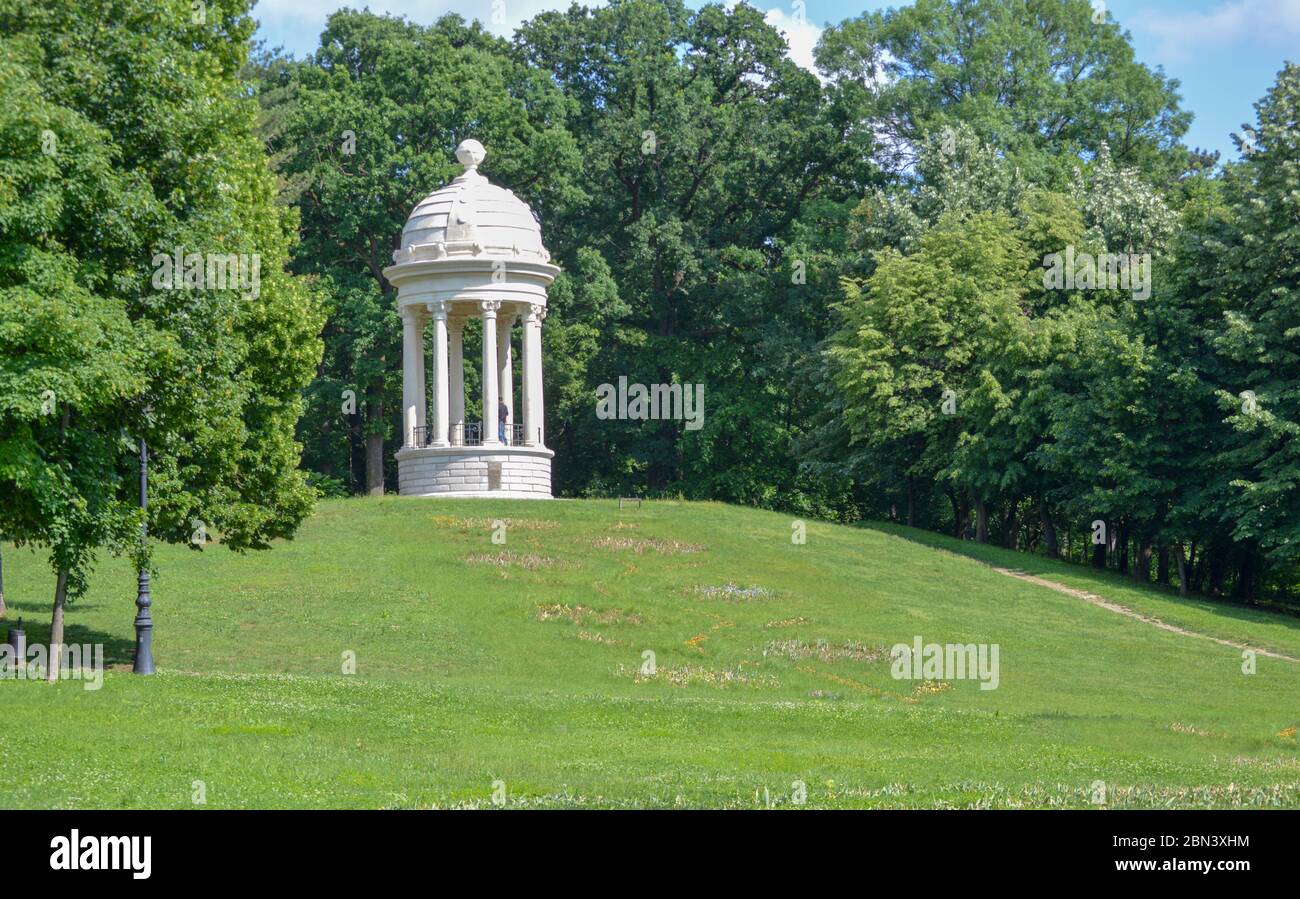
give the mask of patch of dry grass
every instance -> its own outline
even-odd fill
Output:
[[[629,641],[612,638],[598,632],[583,630],[577,631],[577,637],[582,640],[604,645],[625,647],[630,645]]]
[[[792,618],[780,619],[769,621],[763,626],[766,628],[777,628],[797,626],[808,624],[809,620],[803,617],[794,617]]]
[[[487,564],[499,568],[520,567],[526,570],[534,570],[553,567],[556,563],[554,559],[533,554],[524,554],[507,551],[501,551],[494,553],[475,553],[466,557],[465,562],[472,564]]]
[[[739,686],[772,688],[780,686],[779,680],[773,675],[747,673],[736,667],[713,669],[701,666],[658,666],[652,674],[646,674],[638,667],[619,665],[614,674],[621,677],[631,676],[636,683],[660,681],[682,688],[698,685],[726,688]]]
[[[537,605],[536,621],[545,621],[566,619],[579,626],[590,620],[601,625],[628,624],[638,625],[644,622],[639,614],[626,612],[619,608],[598,610],[583,604],[571,605],[558,603]]]
[[[870,646],[854,641],[833,644],[822,638],[810,643],[798,638],[769,641],[762,650],[763,657],[780,657],[795,661],[814,659],[829,663],[846,660],[860,662],[873,663],[889,659],[889,648],[884,646]]]
[[[605,536],[593,540],[591,545],[596,548],[620,550],[628,550],[639,555],[651,551],[661,554],[685,554],[702,552],[707,548],[699,544],[692,544],[674,540],[644,539]]]
[[[490,518],[482,517],[459,517],[439,514],[430,516],[430,522],[436,527],[461,530],[467,532],[476,530],[490,532],[504,525],[507,531],[548,531],[560,527],[559,522],[545,519]]]
[[[738,601],[745,601],[768,598],[774,596],[774,591],[755,585],[745,587],[730,582],[715,586],[696,586],[692,592],[697,595],[705,598]]]

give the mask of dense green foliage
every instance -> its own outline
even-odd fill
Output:
[[[200,17],[186,4],[123,0],[104,10],[73,2],[0,2],[0,533],[48,548],[59,577],[55,604],[56,644],[64,598],[80,595],[97,550],[125,551],[147,564],[148,547],[139,544],[137,440],[147,438],[153,457],[149,530],[155,538],[185,543],[215,533],[232,549],[259,548],[293,533],[313,505],[293,431],[319,352],[320,304],[307,285],[284,271],[294,236],[294,213],[276,204],[276,187],[256,133],[257,108],[238,77],[254,25],[240,0],[209,3]]]
[[[1191,159],[1178,142],[1192,116],[1178,108],[1177,83],[1137,62],[1127,35],[1108,17],[1097,18],[1094,4],[1072,0],[917,0],[912,4],[863,15],[827,32],[817,52],[818,62],[829,74],[868,86],[885,81],[875,119],[886,144],[908,157],[907,148],[959,122],[970,126],[980,139],[998,147],[1028,176],[1038,180],[1069,178],[1073,160],[1110,148],[1124,164],[1167,177],[1178,174]]]
[[[807,412],[788,380],[796,361],[811,354],[826,322],[823,290],[832,288],[833,269],[806,285],[795,283],[793,246],[802,237],[794,226],[805,203],[815,197],[846,201],[865,188],[873,170],[866,108],[856,95],[822,91],[813,75],[789,62],[782,39],[753,7],[687,9],[678,1],[627,0],[602,9],[541,14],[518,32],[515,46],[530,63],[552,73],[569,102],[568,125],[581,146],[580,180],[592,198],[571,217],[544,221],[562,264],[583,276],[593,262],[609,273],[616,304],[592,296],[601,342],[584,375],[586,397],[560,411],[568,414],[555,433],[561,485],[574,492],[671,492],[765,505],[818,503],[825,488],[803,482],[790,447]],[[591,392],[599,383],[615,383],[622,374],[635,383],[704,383],[706,412],[703,429],[689,433],[676,421],[601,421],[592,414]],[[559,307],[556,316],[586,312]],[[580,249],[591,261],[575,265]]]
[[[875,249],[867,276],[846,281],[841,328],[828,347],[835,385],[847,400],[842,420],[851,444],[840,463],[906,504],[908,521],[1057,555],[1065,536],[1067,554],[1131,574],[1213,594],[1289,596],[1297,584],[1300,496],[1296,452],[1297,270],[1295,264],[1299,68],[1289,65],[1259,109],[1258,140],[1221,181],[1196,176],[1163,195],[1142,172],[1119,164],[1106,148],[1085,162],[1062,194],[1024,185],[1011,159],[979,141],[965,124],[921,148],[917,190],[880,190],[860,206],[862,243]],[[1071,282],[1053,281],[1050,260],[1068,250],[1071,255],[1119,254],[1130,267],[1130,284]]]

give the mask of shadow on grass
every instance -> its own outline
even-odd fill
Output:
[[[1300,610],[1290,608],[1250,606],[1199,595],[1181,597],[1175,588],[1154,583],[1142,584],[1116,572],[1102,570],[1033,553],[1017,551],[987,544],[979,544],[924,530],[886,522],[864,522],[858,526],[933,548],[945,550],[980,562],[1058,581],[1076,589],[1085,587],[1112,601],[1124,603],[1114,595],[1117,589],[1137,591],[1187,607],[1242,622],[1275,624],[1300,632]]]
[[[76,622],[75,617],[80,609],[90,608],[91,604],[71,603],[67,608],[63,643],[68,644],[102,644],[104,649],[104,666],[109,667],[117,665],[131,666],[134,661],[134,635],[129,639],[89,628]],[[9,629],[16,627],[21,619],[26,637],[27,644],[48,646],[50,633],[51,602],[25,600],[19,601],[6,596],[7,616],[0,620],[0,641],[8,640]],[[134,604],[129,609],[130,618],[125,621],[125,626],[129,628],[134,617]]]

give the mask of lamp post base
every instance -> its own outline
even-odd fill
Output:
[[[152,635],[153,625],[150,612],[151,601],[149,585],[149,575],[147,571],[141,571],[139,578],[139,588],[136,602],[138,610],[134,623],[136,630],[136,646],[133,673],[149,675],[155,672],[152,650]]]

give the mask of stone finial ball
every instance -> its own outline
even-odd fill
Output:
[[[483,146],[478,140],[468,139],[460,143],[456,149],[455,154],[458,161],[468,169],[475,168],[485,159],[486,152]]]

